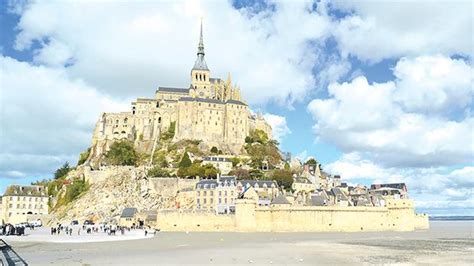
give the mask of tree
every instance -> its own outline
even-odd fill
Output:
[[[68,162],[65,162],[62,167],[58,168],[55,172],[54,177],[56,179],[62,178],[66,176],[72,168],[70,168],[70,166]]]
[[[213,146],[210,151],[212,154],[217,154],[218,152],[218,148],[214,146]]]
[[[192,164],[192,162],[189,157],[188,152],[185,152],[180,162],[179,163],[179,168],[183,168],[190,167]]]
[[[317,161],[313,158],[311,158],[307,160],[305,164],[308,165],[317,165],[318,164]]]
[[[209,164],[203,165],[204,173],[203,177],[204,176],[211,178],[216,178],[218,173],[219,173],[218,169],[216,169],[213,165]]]
[[[132,142],[127,140],[124,140],[115,142],[111,145],[110,150],[106,153],[105,158],[106,162],[111,165],[134,165],[137,163],[138,157]]]
[[[66,191],[65,198],[65,203],[67,203],[71,202],[76,199],[79,195],[85,191],[87,191],[89,187],[89,184],[83,180],[74,180],[72,184],[68,186]]]
[[[149,170],[148,171],[147,176],[152,177],[169,177],[170,175],[171,174],[167,171],[163,169],[159,166],[155,166]]]
[[[262,171],[257,169],[253,169],[249,171],[249,176],[250,178],[255,180],[257,179],[261,179],[264,175]]]
[[[229,175],[233,175],[237,177],[236,178],[240,180],[243,179],[249,179],[250,177],[249,171],[245,169],[241,168],[235,168],[237,169],[233,169],[230,173],[229,171]]]
[[[272,172],[271,178],[277,182],[279,186],[283,186],[286,190],[287,189],[291,188],[293,183],[293,179],[292,172],[288,170],[282,169],[277,169]]]
[[[287,162],[285,162],[284,167],[285,170],[290,170],[291,168],[289,163]]]
[[[84,164],[85,162],[88,158],[90,154],[91,148],[88,148],[87,150],[81,153],[77,164],[78,166]]]

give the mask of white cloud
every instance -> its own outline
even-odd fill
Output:
[[[36,61],[49,65],[56,65],[74,61],[66,70],[69,75],[82,79],[104,93],[129,97],[152,95],[157,86],[176,86],[187,87],[189,83],[189,72],[196,57],[200,17],[204,16],[204,39],[207,62],[213,77],[226,78],[228,72],[232,73],[233,81],[241,85],[245,98],[253,104],[266,103],[269,99],[286,105],[302,100],[316,83],[312,71],[317,51],[310,42],[322,42],[329,33],[330,20],[327,16],[308,11],[312,4],[308,2],[275,2],[276,10],[265,10],[249,17],[248,10],[235,10],[229,2],[188,1],[180,2],[122,2],[116,3],[79,1],[72,3],[39,1],[31,3],[23,10],[18,27],[20,31],[15,43],[18,49],[28,49],[36,39],[43,45],[37,52]]]
[[[468,0],[462,1],[419,1],[415,2],[409,1],[379,1],[364,0],[360,1],[335,1],[330,3],[333,7],[352,13],[340,21],[335,27],[335,34],[339,48],[344,56],[353,55],[363,60],[375,62],[387,58],[395,58],[405,56],[417,56],[421,54],[434,54],[441,53],[445,55],[452,55],[459,54],[472,57],[472,37],[473,33],[472,2]]]
[[[465,209],[473,206],[472,191],[474,187],[474,183],[471,178],[474,177],[474,167],[466,166],[451,170],[445,167],[425,168],[410,168],[384,167],[375,163],[358,153],[351,153],[349,154],[344,154],[339,160],[324,166],[325,171],[333,174],[337,174],[341,175],[342,179],[355,183],[361,180],[370,180],[370,183],[395,183],[402,182],[406,183],[409,191],[409,195],[414,199],[417,207],[431,209],[432,212],[437,213],[436,209],[447,208]],[[451,215],[459,210],[451,209]]]
[[[287,135],[291,133],[291,130],[288,128],[286,118],[282,116],[267,113],[263,115],[263,116],[267,122],[271,125],[272,129],[273,138],[279,141],[280,141]]]
[[[128,110],[128,105],[113,99],[100,93],[94,88],[79,80],[70,80],[63,69],[53,69],[42,66],[35,66],[7,57],[1,56],[0,60],[1,72],[1,87],[0,102],[2,107],[0,111],[1,136],[0,143],[0,175],[18,178],[20,172],[23,175],[40,175],[51,172],[68,159],[73,165],[77,159],[78,153],[90,145],[93,127],[101,112],[109,111]]]
[[[369,84],[365,77],[359,77],[348,83],[334,83],[329,86],[329,99],[315,99],[307,106],[316,121],[314,128],[317,137],[335,144],[346,153],[357,151],[363,152],[372,160],[376,160],[385,165],[412,166],[436,166],[470,162],[474,148],[472,131],[474,127],[474,119],[470,116],[470,112],[457,113],[457,119],[450,119],[453,110],[469,109],[472,96],[471,77],[472,69],[461,60],[456,60],[439,56],[411,59],[401,59],[395,68],[396,80],[379,84],[375,83]],[[438,101],[430,100],[431,97],[443,99]],[[407,71],[410,69],[422,69],[419,71]],[[438,112],[428,112],[434,109]]]

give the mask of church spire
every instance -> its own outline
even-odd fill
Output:
[[[206,63],[204,59],[204,55],[205,55],[204,51],[203,34],[202,20],[201,18],[200,37],[200,38],[198,46],[197,58],[195,64],[193,68],[193,70],[202,70],[209,71],[209,70]]]
[[[198,46],[198,51],[197,55],[199,56],[200,55],[204,56],[205,55],[204,51],[203,34],[202,22],[202,18],[201,17],[200,33],[200,38]]]

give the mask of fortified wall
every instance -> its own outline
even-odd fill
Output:
[[[415,214],[412,200],[404,199],[389,201],[386,207],[367,207],[357,206],[353,207],[323,206],[319,207],[311,206],[296,207],[289,205],[272,205],[268,207],[256,206],[255,201],[247,199],[239,199],[236,203],[236,212],[232,215],[218,215],[212,212],[172,210],[162,210],[158,211],[156,226],[164,231],[229,231],[252,232],[349,232],[372,231],[412,231],[418,229],[428,229],[428,215],[419,215]]]

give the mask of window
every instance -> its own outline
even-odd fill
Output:
[[[211,204],[213,204],[213,198],[211,198],[210,201]]]
[[[207,199],[205,197],[203,200],[203,204],[206,204],[207,203]]]
[[[218,195],[221,196],[221,191],[219,191]]]
[[[200,199],[198,198],[196,201],[198,206],[200,203]]]
[[[221,198],[219,198],[218,201],[219,204],[221,204]]]
[[[227,204],[227,198],[224,199],[225,204]]]
[[[197,196],[200,196],[200,191],[197,191]]]
[[[213,196],[214,193],[212,192],[214,191],[210,191],[210,196]]]
[[[227,191],[225,191],[225,196],[227,196]]]
[[[204,191],[203,194],[203,196],[207,196],[207,191]]]

